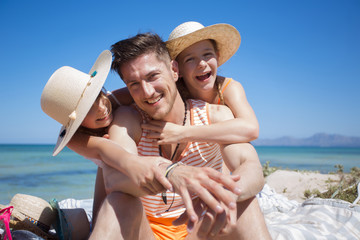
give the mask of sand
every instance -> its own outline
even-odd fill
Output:
[[[305,190],[310,190],[317,189],[321,192],[326,191],[328,184],[334,184],[339,183],[339,176],[332,174],[323,174],[311,172],[301,172],[285,170],[277,170],[266,178],[266,183],[271,187],[278,193],[285,195],[289,200],[295,200],[302,203],[305,199],[304,194]],[[334,183],[328,183],[330,178]]]

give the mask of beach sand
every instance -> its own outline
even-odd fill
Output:
[[[305,190],[310,190],[317,189],[322,192],[326,191],[328,184],[335,184],[339,183],[340,177],[336,174],[323,174],[312,172],[301,172],[285,170],[277,170],[266,178],[266,183],[276,191],[277,193],[285,195],[288,199],[297,201],[301,203],[305,200],[304,194]],[[331,181],[328,180],[331,179]]]

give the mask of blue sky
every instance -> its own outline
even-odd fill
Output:
[[[40,98],[42,90],[52,73],[61,66],[68,65],[83,71],[88,72],[100,52],[119,40],[132,36],[140,32],[152,31],[158,33],[165,41],[173,28],[186,21],[197,21],[207,26],[218,23],[229,23],[239,30],[242,40],[239,50],[232,58],[219,69],[221,75],[233,78],[243,84],[249,101],[255,111],[260,123],[260,138],[273,138],[282,136],[307,137],[319,132],[352,136],[360,136],[360,1],[353,0],[337,1],[328,0],[278,1],[243,1],[239,0],[205,1],[162,1],[67,1],[24,1],[0,0],[0,68],[2,115],[0,119],[0,143],[55,143],[61,125],[42,112],[40,105]],[[110,90],[125,86],[115,73],[111,73],[105,85]]]

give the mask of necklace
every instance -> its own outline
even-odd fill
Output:
[[[184,103],[185,109],[183,122],[182,126],[184,126],[186,122],[187,118],[187,105],[185,101]],[[177,144],[173,153],[170,159],[172,162],[176,154],[180,144],[181,143],[177,143]],[[161,145],[159,145],[159,154],[162,158],[162,152]]]
[[[183,124],[183,126],[185,125],[187,118],[187,106],[186,102],[184,102],[185,108]],[[177,144],[173,153],[170,160],[173,161],[174,158],[179,147],[180,143],[177,143]],[[163,192],[161,195],[163,200],[166,205],[167,203],[167,201],[166,192]],[[172,206],[174,202],[175,196],[175,190],[174,193],[172,201],[169,207],[165,212],[168,212]],[[161,145],[159,145],[159,154],[162,158],[162,154]]]

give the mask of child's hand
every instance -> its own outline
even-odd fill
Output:
[[[158,139],[157,143],[160,144],[166,144],[175,143],[186,142],[184,135],[186,128],[187,127],[168,122],[153,120],[140,126],[144,129],[149,130],[152,132],[147,136],[150,138],[154,139]]]
[[[167,165],[171,164],[171,161],[160,157],[145,157],[145,159],[133,161],[130,163],[132,164],[131,171],[127,171],[125,174],[140,188],[145,192],[150,195],[154,195],[163,191],[172,189],[172,185],[164,175],[164,170],[159,166],[162,164]]]

